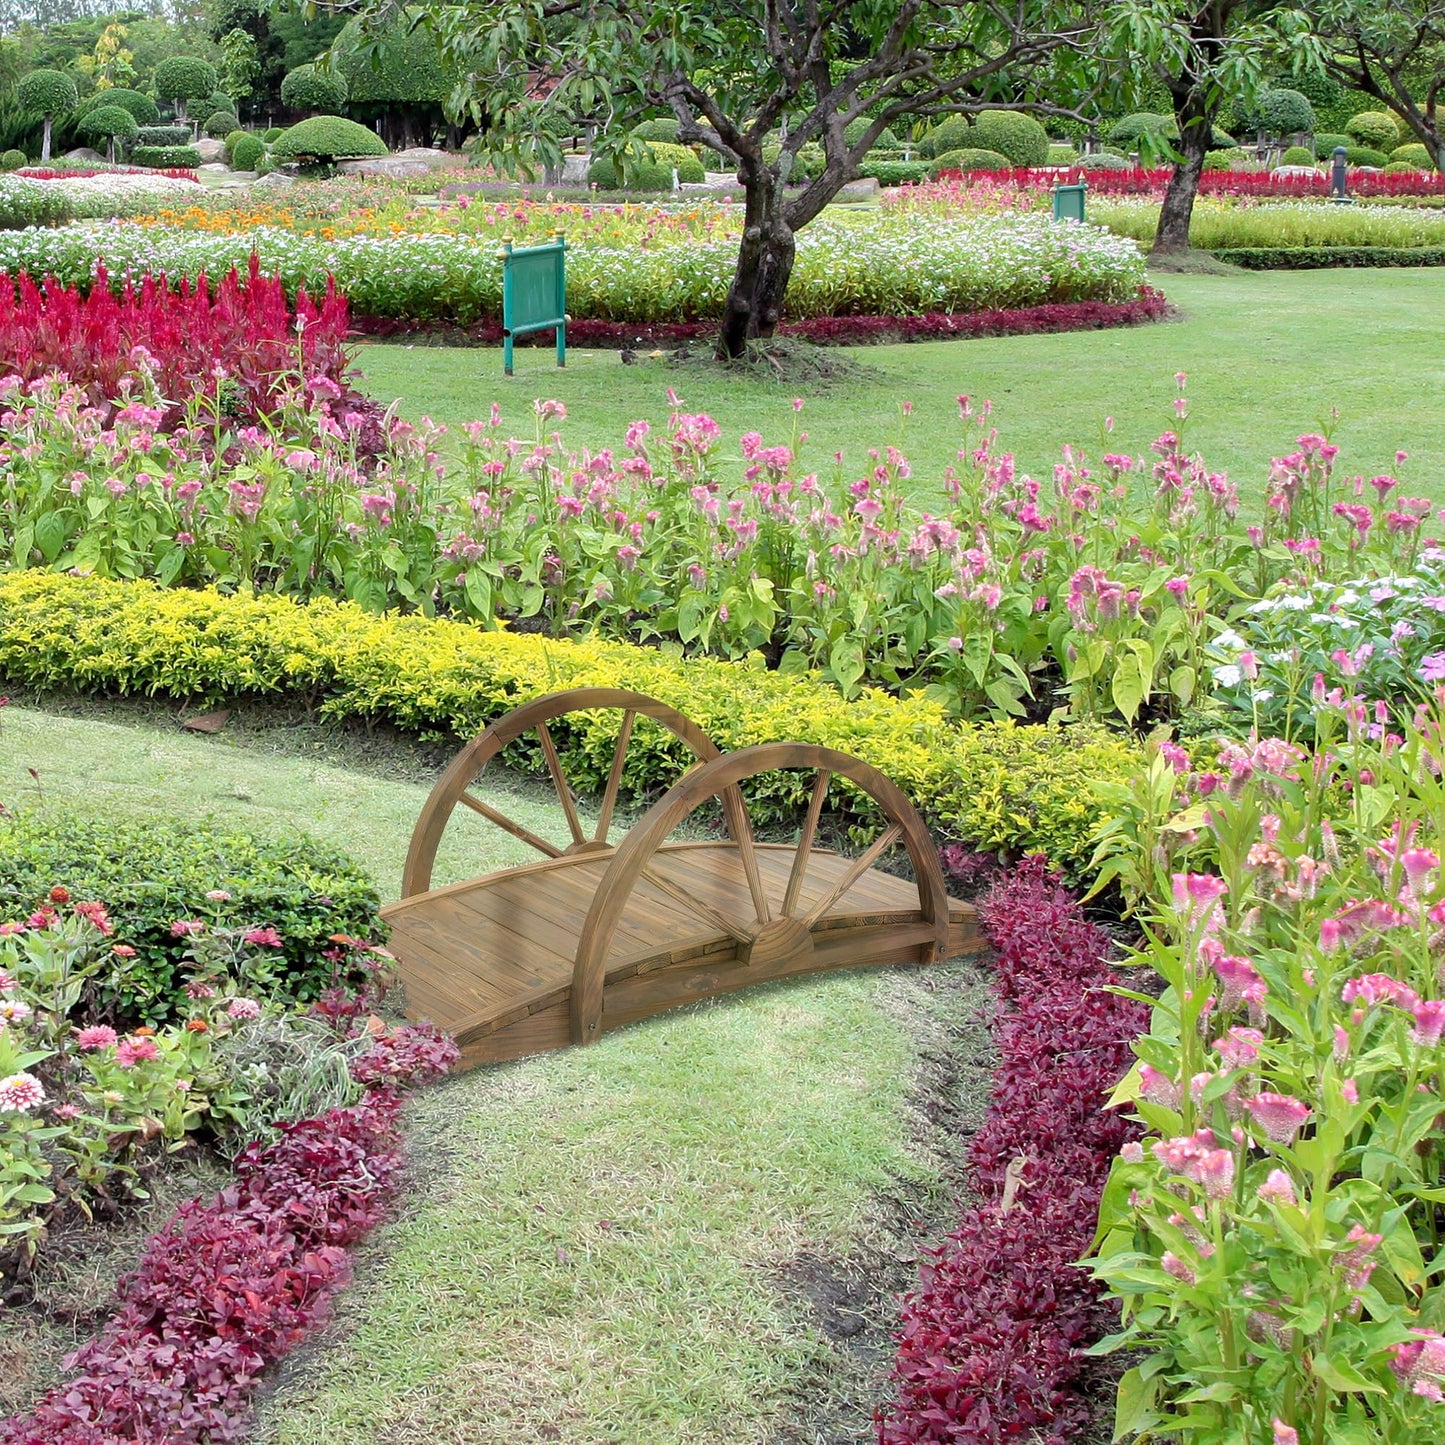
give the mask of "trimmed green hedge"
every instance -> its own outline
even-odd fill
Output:
[[[697,155],[690,148],[664,142],[650,141],[646,148],[650,155],[639,160],[623,158],[621,183],[613,159],[602,157],[594,161],[588,169],[588,182],[604,190],[626,189],[651,192],[672,190],[672,171],[677,170],[679,183],[700,184],[705,180],[705,169]]]
[[[859,164],[859,175],[864,178],[876,178],[882,187],[891,187],[923,181],[928,178],[929,164],[924,161],[904,161],[900,159],[878,159],[870,155]]]
[[[361,124],[338,116],[317,115],[290,127],[272,144],[272,155],[277,161],[296,160],[316,160],[325,162],[350,158],[385,157],[390,151],[376,133]]]
[[[171,935],[172,922],[196,917],[226,927],[273,926],[284,940],[276,956],[281,977],[272,995],[314,1000],[332,981],[333,963],[321,956],[333,934],[374,936],[379,898],[367,877],[341,853],[303,836],[270,839],[220,830],[208,823],[83,813],[48,805],[0,818],[0,918],[31,912],[57,884],[68,888],[76,901],[104,901],[116,926],[116,939],[136,949],[111,997],[123,1016],[157,1022],[185,1009],[182,966],[188,940]],[[229,902],[207,899],[208,890],[229,892]]]
[[[159,169],[178,168],[194,168],[202,164],[198,149],[190,145],[160,146],[138,146],[133,149],[130,160],[137,166]]]
[[[1408,267],[1445,265],[1445,247],[1321,246],[1294,248],[1219,248],[1212,253],[1220,260],[1247,269],[1267,270],[1320,269],[1339,267]]]
[[[1001,170],[1010,168],[1010,160],[1002,153],[986,149],[964,148],[945,152],[929,163],[929,174],[936,177],[948,171],[985,170]]]
[[[635,689],[669,701],[729,751],[767,741],[804,740],[854,753],[891,777],[910,795],[936,829],[986,850],[1045,853],[1076,881],[1086,876],[1100,814],[1092,785],[1134,776],[1142,762],[1134,743],[1101,727],[1054,728],[1000,723],[954,726],[935,702],[870,689],[845,705],[838,692],[815,676],[773,674],[757,659],[742,663],[677,659],[654,649],[590,642],[571,643],[419,617],[378,617],[348,603],[298,604],[277,596],[246,598],[39,572],[0,574],[0,676],[9,686],[168,695],[208,704],[252,694],[299,693],[329,717],[379,719],[427,738],[465,738],[529,698],[569,687],[600,685]],[[613,732],[577,721],[556,731],[574,786],[601,790],[611,761]],[[752,793],[753,816],[762,823],[794,823],[807,802],[805,778],[779,774]],[[648,793],[672,775],[660,743],[630,748],[625,785],[634,796]]]

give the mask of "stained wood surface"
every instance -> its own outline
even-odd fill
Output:
[[[458,1037],[465,1065],[496,1061],[568,1043],[571,990],[578,939],[612,854],[583,854],[547,860],[441,888],[391,905],[382,911],[392,930],[390,948],[399,960],[411,1017],[427,1017]],[[740,946],[643,877],[621,911],[607,959],[605,1025],[608,1030],[686,1001],[798,972],[878,963],[917,962],[931,951],[936,928],[920,913],[916,883],[870,868],[819,919],[813,928],[811,969],[740,962]],[[757,927],[752,893],[741,855],[730,841],[668,844],[652,856],[650,869],[744,927]],[[813,848],[796,886],[796,912],[806,915],[847,877],[856,860]],[[780,899],[794,882],[795,846],[754,844],[759,883],[770,897]],[[949,950],[956,955],[981,948],[972,908],[949,899]]]

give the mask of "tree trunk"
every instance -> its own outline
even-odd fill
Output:
[[[49,162],[51,155],[52,117],[48,113],[44,116],[42,150],[40,159],[41,165]]]
[[[1180,135],[1178,146],[1181,159],[1175,164],[1164,198],[1153,248],[1153,254],[1178,254],[1188,251],[1190,222],[1206,152],[1209,148],[1212,132],[1212,116],[1201,86],[1192,84],[1175,92],[1174,107]]]
[[[770,338],[775,333],[795,259],[795,236],[783,213],[783,185],[776,165],[767,164],[759,154],[741,158],[738,175],[745,192],[745,221],[733,282],[728,295],[716,350],[718,360],[734,359],[745,353],[747,341]]]

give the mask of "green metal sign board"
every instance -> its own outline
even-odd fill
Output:
[[[1075,185],[1056,185],[1053,191],[1053,217],[1054,221],[1067,220],[1083,222],[1087,219],[1085,214],[1087,182],[1082,180]]]
[[[557,231],[551,243],[514,250],[510,241],[505,241],[498,252],[503,264],[503,342],[505,375],[513,376],[513,346],[515,337],[555,327],[557,365],[565,367],[565,236]]]

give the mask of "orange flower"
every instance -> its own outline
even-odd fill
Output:
[[[149,1037],[154,1036],[155,1031],[151,1026],[145,1025],[136,1027],[133,1031],[133,1035]]]
[[[210,1026],[204,1019],[194,1018],[187,1021],[185,1025],[185,1030],[198,1034],[203,1034],[210,1031]]]

